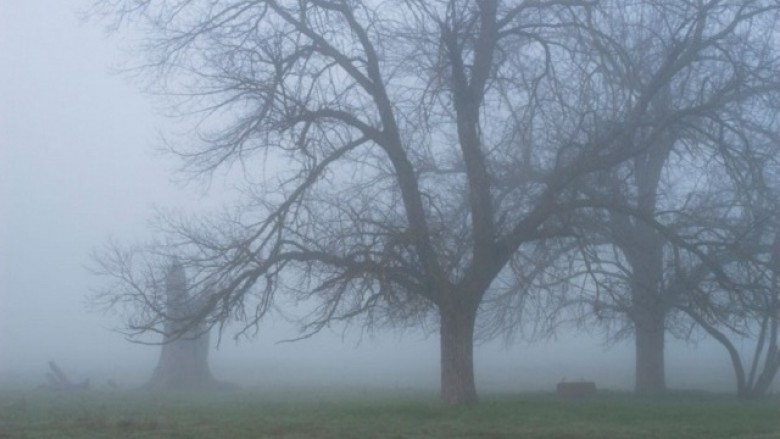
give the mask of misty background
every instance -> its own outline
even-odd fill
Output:
[[[90,2],[51,0],[4,0],[0,5],[0,255],[0,387],[32,387],[45,381],[46,361],[55,360],[75,380],[90,378],[97,388],[111,378],[125,388],[146,381],[156,364],[159,347],[134,344],[112,330],[120,324],[118,316],[89,309],[87,297],[102,280],[89,272],[90,254],[111,239],[127,243],[152,238],[149,223],[156,209],[210,211],[230,197],[228,181],[216,181],[210,186],[176,181],[176,161],[155,150],[161,133],[175,126],[127,75],[115,74],[115,67],[129,60],[120,47],[131,45],[127,32],[107,39],[100,23],[82,21],[79,14]],[[436,337],[427,338],[420,332],[362,334],[359,328],[337,328],[296,343],[276,343],[297,334],[294,327],[280,318],[263,323],[256,337],[235,342],[229,330],[209,358],[214,377],[249,386],[272,387],[345,386],[437,389],[439,349]],[[557,339],[533,343],[518,340],[506,345],[501,339],[477,345],[475,352],[476,381],[480,391],[551,390],[559,380],[594,379],[601,388],[630,389],[633,384],[633,347],[630,342],[606,347],[599,335],[561,331]],[[666,352],[668,385],[673,389],[701,389],[733,392],[732,368],[725,350],[700,336],[695,344],[670,341]]]

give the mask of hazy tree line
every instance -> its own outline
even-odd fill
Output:
[[[202,305],[178,327],[241,325],[240,334],[250,332],[282,301],[305,304],[310,311],[300,317],[302,338],[344,321],[367,329],[413,327],[439,332],[441,348],[441,398],[446,403],[476,402],[473,365],[474,337],[543,335],[567,325],[604,328],[611,339],[633,338],[636,346],[636,391],[664,391],[664,340],[706,332],[730,352],[742,397],[764,394],[780,367],[779,333],[780,209],[778,163],[780,148],[780,6],[775,0],[295,0],[98,0],[95,10],[116,25],[140,29],[147,38],[140,49],[145,61],[139,69],[154,91],[167,93],[174,110],[193,123],[193,134],[169,142],[187,172],[206,178],[231,170],[243,177],[243,202],[212,218],[161,217],[159,241],[149,245],[111,247],[97,258],[104,272],[117,281],[97,299],[127,312],[127,333],[165,332],[164,278],[171,255],[177,255],[191,279],[189,291]],[[746,337],[756,341],[756,353],[742,359],[738,341]]]

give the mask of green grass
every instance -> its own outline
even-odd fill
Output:
[[[479,405],[471,407],[444,407],[436,401],[435,395],[404,392],[337,394],[288,393],[251,391],[206,395],[187,394],[153,395],[137,392],[98,393],[52,393],[32,391],[0,393],[0,438],[315,438],[389,438],[562,438],[731,438],[780,439],[780,403],[777,399],[745,403],[724,396],[692,394],[642,400],[626,394],[603,394],[587,401],[561,401],[551,395],[485,395]]]

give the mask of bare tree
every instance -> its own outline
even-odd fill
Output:
[[[661,392],[665,390],[664,348],[667,332],[683,337],[690,333],[690,322],[674,315],[682,291],[675,287],[674,259],[682,252],[725,276],[725,272],[715,267],[724,262],[707,256],[714,246],[721,251],[740,237],[710,233],[713,228],[730,224],[728,208],[738,209],[749,199],[767,197],[763,166],[779,157],[776,143],[778,96],[776,37],[777,5],[765,2],[713,2],[635,2],[610,11],[610,16],[590,15],[588,20],[605,23],[584,36],[603,58],[610,82],[620,84],[629,94],[651,84],[658,89],[642,123],[627,135],[629,141],[654,145],[614,169],[595,174],[583,191],[597,209],[582,210],[581,239],[572,261],[565,263],[564,280],[579,276],[586,288],[572,288],[554,303],[556,309],[575,308],[575,321],[582,322],[583,316],[595,317],[595,322],[607,328],[613,340],[633,336],[636,349],[635,389],[639,392]],[[677,68],[675,63],[667,64],[669,58],[683,60],[685,73],[670,81],[652,81],[657,72]],[[625,122],[606,119],[601,124],[606,130]],[[556,323],[570,314],[561,313],[545,320]]]
[[[179,254],[192,277],[191,294],[205,296],[191,320],[216,325],[238,320],[251,330],[273,306],[279,292],[318,306],[302,320],[305,337],[337,321],[358,321],[368,326],[438,324],[441,341],[441,398],[446,403],[474,403],[473,338],[479,308],[498,277],[521,288],[531,268],[523,263],[540,243],[574,237],[574,212],[599,206],[580,191],[592,174],[615,167],[656,147],[658,137],[725,107],[754,98],[759,91],[749,81],[732,79],[758,75],[742,53],[744,46],[726,44],[736,28],[752,37],[751,21],[771,12],[773,2],[749,2],[743,7],[724,2],[635,2],[636,14],[656,7],[669,16],[660,31],[648,33],[650,51],[640,55],[621,45],[620,33],[647,32],[646,24],[632,12],[615,18],[625,2],[456,0],[417,1],[300,0],[296,1],[104,0],[98,6],[123,21],[139,20],[150,33],[144,51],[150,61],[140,69],[152,75],[157,86],[169,87],[180,111],[201,114],[196,137],[175,150],[190,171],[203,174],[238,165],[247,183],[246,204],[213,221],[164,220],[166,244],[103,255],[103,264],[118,283],[101,296],[110,303],[125,304],[131,312],[129,331],[141,333],[160,328],[166,318],[157,311],[164,255]],[[637,56],[655,56],[658,61],[641,74],[621,72],[631,83],[612,82],[614,68],[630,69]],[[666,91],[677,98],[667,114],[653,114],[654,102]],[[736,68],[709,80],[696,73],[718,69],[722,64]],[[262,163],[278,165],[282,170],[264,179]],[[603,120],[615,121],[606,130]]]
[[[758,397],[765,392],[777,372],[777,319],[776,258],[773,254],[772,236],[776,234],[776,197],[763,181],[766,169],[777,165],[779,156],[762,154],[772,152],[752,142],[757,151],[764,151],[755,155],[741,154],[739,158],[756,178],[741,182],[730,177],[724,168],[708,167],[707,183],[678,200],[684,200],[684,208],[672,209],[668,203],[663,211],[648,213],[630,206],[620,215],[614,205],[605,222],[590,225],[591,245],[580,249],[580,263],[586,265],[581,276],[590,280],[590,290],[566,303],[579,305],[577,316],[597,317],[589,321],[612,327],[610,333],[615,340],[635,334],[638,344],[640,327],[636,316],[660,308],[660,321],[654,332],[661,341],[656,347],[658,361],[649,361],[663,380],[663,336],[668,333],[683,339],[690,338],[695,325],[700,327],[728,350],[735,370],[738,394],[746,398]],[[646,267],[637,264],[630,253],[642,248],[642,234],[629,232],[639,223],[654,233],[655,241],[646,240],[644,248],[651,243],[658,248],[656,282],[646,302],[637,297],[637,288],[643,293],[647,292],[638,276]],[[748,374],[734,339],[746,341],[753,337],[757,342]],[[637,391],[659,391],[663,388],[641,387],[642,358],[637,345]]]

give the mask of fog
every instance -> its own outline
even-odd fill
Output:
[[[106,38],[98,23],[81,23],[76,12],[84,3],[53,0],[7,0],[0,10],[0,165],[0,386],[32,387],[45,381],[46,361],[55,360],[75,379],[90,378],[97,387],[111,378],[126,388],[142,383],[154,368],[159,348],[131,343],[113,329],[120,323],[116,316],[89,309],[86,298],[101,281],[89,272],[90,253],[110,239],[128,243],[149,238],[149,222],[156,208],[201,210],[221,204],[219,184],[207,194],[202,186],[177,183],[172,177],[176,162],[154,150],[160,132],[171,124],[128,77],[112,73],[112,68],[127,58],[119,49],[121,38]],[[387,387],[436,389],[438,385],[438,339],[414,332],[361,335],[359,328],[338,328],[295,343],[276,343],[295,334],[294,329],[280,318],[263,323],[256,337],[233,342],[229,331],[210,355],[214,376],[248,386],[272,387],[323,386]],[[477,385],[480,390],[551,390],[560,379],[590,379],[607,388],[630,389],[633,378],[633,348],[629,343],[606,347],[597,335],[568,333],[548,341],[533,343],[518,341],[506,346],[501,340],[480,344],[475,353]],[[734,380],[725,350],[705,339],[696,344],[671,343],[667,352],[667,377],[670,388],[733,391]]]

